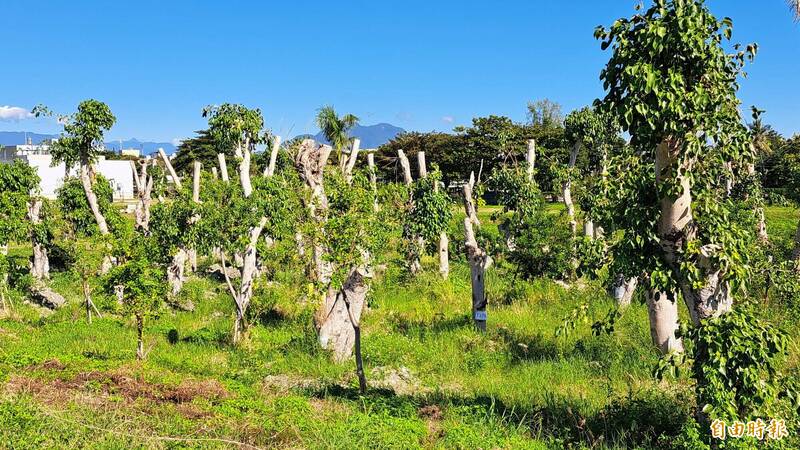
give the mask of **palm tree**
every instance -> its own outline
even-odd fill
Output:
[[[800,0],[787,0],[789,5],[793,12],[796,20],[800,21]]]
[[[344,148],[350,145],[350,138],[349,134],[350,130],[358,124],[359,118],[353,114],[349,114],[339,117],[332,106],[324,106],[318,110],[316,122],[325,137],[336,150],[340,161],[342,160],[342,152]]]

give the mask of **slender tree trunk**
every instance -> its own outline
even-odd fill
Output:
[[[624,309],[630,305],[638,283],[638,277],[633,277],[626,279],[622,274],[618,274],[615,278],[615,281],[613,287],[613,295],[619,308]]]
[[[492,259],[484,250],[479,248],[475,236],[472,222],[467,218],[464,219],[465,235],[465,247],[467,256],[471,271],[472,303],[472,316],[476,329],[482,332],[486,331],[487,314],[486,312],[487,300],[485,289],[485,271],[492,263]]]
[[[167,170],[170,175],[175,186],[178,190],[182,189],[182,184],[180,179],[174,169],[169,158],[161,148],[159,148],[158,152]]]
[[[362,355],[361,348],[361,339],[360,326],[354,326],[355,340],[355,351],[356,361],[357,375],[359,382],[359,390],[362,395],[366,393],[367,387],[367,382],[363,365]]]
[[[764,243],[769,243],[769,238],[767,228],[763,203],[763,199],[759,199],[756,203],[756,214],[758,218],[757,227],[757,237],[759,242]],[[755,164],[751,163],[747,166],[749,176],[752,179],[757,179],[755,176],[756,172],[755,168]],[[760,184],[760,180],[756,182]]]
[[[662,354],[674,353],[683,351],[682,340],[675,335],[679,328],[678,315],[678,304],[674,294],[671,299],[666,293],[650,290],[649,289],[647,297],[648,311],[651,335],[654,344]]]
[[[354,169],[356,163],[360,148],[360,140],[356,138],[353,141],[350,154],[344,169],[344,173],[346,177],[347,182],[350,183],[352,179],[352,173]]]
[[[270,177],[274,175],[277,157],[278,155],[281,143],[281,136],[274,136],[268,165],[265,169],[264,174],[265,177]]]
[[[229,180],[229,174],[227,168],[226,160],[225,155],[224,153],[220,153],[216,156],[218,157],[218,162],[220,170],[221,178],[224,182],[228,182]]]
[[[369,152],[367,155],[368,168],[369,172],[369,177],[373,192],[375,196],[373,207],[373,209],[375,212],[379,211],[379,205],[377,195],[377,174],[374,159],[374,152]]]
[[[534,181],[534,176],[536,157],[536,140],[532,139],[528,141],[527,153],[526,155],[527,169],[526,167],[527,172],[528,180],[532,182]]]
[[[145,359],[145,354],[143,338],[144,318],[142,314],[136,314],[137,336],[138,339],[137,344],[137,350],[136,355],[138,360],[142,360]]]
[[[446,280],[449,276],[450,267],[449,264],[449,239],[446,231],[441,231],[439,238],[438,250],[439,260],[439,271],[441,276]]]
[[[253,288],[254,282],[258,275],[257,260],[257,251],[256,247],[259,239],[267,220],[265,217],[262,217],[258,225],[250,230],[250,239],[244,253],[242,270],[241,275],[241,283],[238,295],[234,297],[236,301],[237,311],[236,326],[234,334],[234,343],[238,343],[240,338],[239,333],[244,330],[245,322],[245,315],[253,295]]]
[[[89,161],[85,159],[81,161],[79,177],[90,208],[100,231],[101,235],[108,235],[110,232],[106,221],[100,210],[97,197],[93,191],[93,181],[90,172],[90,165]]]
[[[38,198],[34,198],[29,202],[28,215],[30,221],[33,228],[31,232],[32,256],[30,272],[32,277],[37,280],[42,280],[49,279],[49,261],[47,249],[44,243],[39,241],[37,231],[34,229],[42,223],[41,216],[41,209],[43,205],[42,199]]]
[[[563,201],[565,205],[569,219],[570,228],[573,236],[575,236],[577,232],[577,223],[575,217],[575,211],[573,201],[571,195],[571,175],[568,175],[562,186]],[[573,147],[570,154],[569,167],[570,171],[573,169],[576,163],[577,155],[581,145],[577,142]]]
[[[696,237],[696,229],[691,208],[692,199],[690,177],[681,174],[691,172],[691,166],[679,160],[681,144],[678,140],[666,139],[658,147],[656,153],[656,180],[661,192],[666,191],[660,187],[678,185],[680,194],[675,198],[667,196],[660,199],[661,214],[658,226],[658,233],[665,260],[673,269],[674,273],[679,273],[683,253],[686,245]],[[706,246],[700,249],[701,255],[696,263],[701,271],[702,283],[700,288],[685,278],[679,281],[693,323],[698,326],[701,320],[727,313],[732,307],[733,300],[727,283],[723,281],[720,268],[713,265],[712,257],[716,249],[710,246]]]
[[[477,211],[473,194],[473,190],[475,182],[474,172],[471,172],[469,182],[463,186],[464,204],[466,216],[472,224],[479,227],[481,222],[478,218]]]

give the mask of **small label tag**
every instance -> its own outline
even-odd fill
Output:
[[[487,319],[487,313],[484,309],[484,311],[475,311],[474,314],[474,319],[480,321],[486,321]]]

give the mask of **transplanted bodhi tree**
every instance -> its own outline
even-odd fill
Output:
[[[704,201],[703,194],[712,194],[718,180],[705,171],[732,161],[752,158],[747,130],[742,122],[736,95],[739,77],[746,59],[752,59],[756,51],[755,44],[731,54],[725,52],[721,44],[732,35],[731,19],[716,20],[701,0],[657,0],[650,9],[629,19],[619,19],[608,29],[599,26],[594,35],[602,41],[602,49],[612,48],[612,57],[601,75],[607,94],[601,105],[618,117],[624,130],[630,133],[632,146],[644,152],[646,157],[654,162],[655,179],[651,189],[656,189],[659,213],[655,229],[660,243],[659,256],[664,265],[650,271],[651,287],[670,294],[668,301],[676,301],[673,292],[682,292],[694,324],[731,310],[733,291],[742,284],[744,272],[738,229],[732,224],[714,222],[724,204]],[[632,233],[652,233],[650,229],[628,230]]]
[[[109,227],[98,203],[97,197],[93,190],[95,174],[92,166],[96,161],[102,150],[104,132],[109,130],[114,124],[116,120],[110,109],[105,103],[95,100],[85,100],[79,104],[77,112],[73,114],[59,116],[58,121],[64,124],[64,131],[59,139],[52,145],[51,152],[53,163],[64,163],[67,169],[79,165],[79,178],[88,203],[101,234],[106,235],[110,233]],[[44,106],[40,105],[32,109],[35,116],[52,115],[49,109]]]

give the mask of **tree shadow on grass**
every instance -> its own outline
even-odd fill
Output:
[[[362,396],[355,387],[332,384],[305,390],[311,398],[344,400],[356,403],[371,414],[386,414],[405,417],[415,412],[420,417],[429,418],[433,410],[439,418],[443,413],[453,419],[469,422],[473,425],[487,427],[502,426],[509,429],[525,430],[533,438],[561,441],[565,447],[580,446],[595,448],[607,445],[625,448],[668,448],[691,416],[691,399],[659,389],[651,388],[612,398],[607,405],[598,411],[585,401],[562,396],[556,393],[547,393],[542,404],[507,403],[493,396],[481,395],[473,397],[439,391],[397,396],[391,389],[371,388]]]

